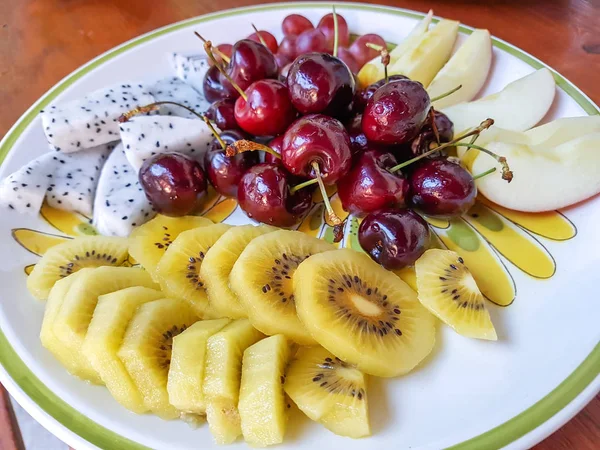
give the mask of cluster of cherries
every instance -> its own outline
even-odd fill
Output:
[[[430,97],[422,85],[403,76],[387,77],[361,90],[357,88],[352,66],[359,67],[380,51],[371,49],[386,44],[376,35],[366,35],[356,40],[348,51],[349,35],[346,21],[334,12],[323,17],[316,29],[305,17],[294,14],[283,20],[284,40],[278,45],[271,33],[259,31],[232,46],[214,46],[205,40],[205,48],[213,64],[203,80],[204,95],[212,104],[203,119],[212,129],[211,120],[220,129],[205,156],[203,169],[196,161],[179,154],[163,154],[146,161],[140,172],[141,184],[156,210],[169,215],[184,215],[199,210],[204,199],[208,179],[217,192],[225,196],[236,197],[241,208],[255,221],[288,228],[298,223],[312,207],[314,185],[319,184],[326,209],[326,221],[341,234],[342,224],[330,205],[325,186],[335,185],[344,210],[364,218],[358,231],[359,243],[374,260],[391,270],[412,264],[430,246],[429,226],[413,208],[427,215],[448,217],[463,214],[473,205],[477,192],[473,176],[459,164],[444,156],[444,149],[488,126],[484,124],[477,130],[453,140],[453,126],[448,117],[432,109]]]

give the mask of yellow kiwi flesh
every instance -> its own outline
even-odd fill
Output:
[[[238,407],[240,416],[242,433],[247,444],[256,447],[263,447],[283,442],[287,420],[287,410],[283,384],[285,371],[290,355],[290,347],[287,340],[283,335],[279,334],[264,339],[247,348],[243,355],[241,382]]]
[[[127,327],[138,307],[145,303],[163,298],[164,294],[160,291],[140,286],[127,288],[100,296],[82,346],[82,352],[88,359],[93,368],[97,372],[112,395],[121,405],[134,412],[140,414],[148,411],[141,394],[134,383],[122,362],[118,357],[117,353],[122,343]]]
[[[334,247],[326,242],[295,231],[280,230],[257,237],[248,244],[234,265],[229,278],[231,288],[241,301],[252,325],[266,335],[284,334],[285,336],[302,345],[313,345],[317,343],[297,316],[292,283],[292,278],[298,265],[307,258],[316,253],[333,250]]]
[[[50,248],[36,265],[27,280],[27,288],[36,299],[47,299],[51,289],[57,281],[84,268],[91,268],[103,266],[121,266],[128,256],[128,244],[127,239],[115,237],[89,236],[66,241]]]
[[[159,215],[143,225],[138,227],[131,233],[129,247],[129,252],[132,257],[147,270],[154,279],[158,282],[159,279],[156,272],[159,261],[169,247],[181,232],[191,229],[210,225],[214,223],[206,218],[194,216],[170,217]]]
[[[231,289],[229,283],[229,276],[236,261],[246,247],[254,238],[276,230],[276,228],[264,225],[258,226],[244,225],[231,228],[220,237],[206,254],[200,270],[200,276],[204,281],[209,300],[210,317],[228,317],[234,319],[246,317],[246,313],[239,299]]]
[[[199,315],[204,316],[208,303],[208,298],[203,281],[200,276],[200,268],[207,252],[214,244],[231,226],[223,224],[214,224],[185,231],[180,234],[169,247],[159,261],[156,274],[162,289],[166,296],[186,300],[192,305]]]
[[[486,306],[486,302],[473,277],[464,263],[463,259],[456,253],[448,250],[430,249],[419,258],[415,265],[417,281],[418,297],[421,303],[441,320],[460,334],[467,337],[490,340],[497,340],[497,335]]]
[[[118,355],[142,396],[145,404],[153,413],[166,420],[178,418],[181,414],[175,407],[170,404],[167,389],[168,375],[170,364],[173,338],[185,330],[200,319],[189,304],[183,301],[175,299],[160,299],[143,304],[138,308],[127,329]]]
[[[357,369],[348,365],[322,347],[301,347],[290,364],[287,373],[284,386],[286,392],[292,400],[309,418],[322,424],[328,429],[336,434],[353,438],[359,438],[371,435],[369,419],[366,380],[364,374]]]
[[[420,304],[414,291],[398,277],[375,263],[366,254],[346,249],[315,254],[301,263],[293,277],[295,298],[298,315],[315,340],[337,357],[366,373],[383,377],[392,377],[408,373],[432,351],[435,341],[435,318]]]

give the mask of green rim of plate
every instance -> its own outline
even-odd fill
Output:
[[[8,374],[24,393],[44,411],[69,430],[97,447],[139,450],[148,448],[120,435],[98,424],[73,408],[57,396],[35,376],[18,355],[0,329],[0,362]],[[569,404],[600,374],[600,342],[582,363],[567,378],[545,397],[521,413],[495,428],[452,447],[453,450],[474,450],[482,448],[501,448],[513,442],[541,425]],[[74,72],[45,94],[16,124],[5,137],[0,145],[0,165],[22,134],[37,116],[39,111],[48,105],[62,92],[82,77],[113,58],[133,48],[166,34],[208,21],[244,14],[251,12],[311,7],[322,8],[324,3],[307,3],[301,2],[247,7],[215,13],[184,21],[159,29],[128,42],[104,54]],[[555,71],[548,67],[552,72],[559,87],[571,97],[590,115],[600,115],[600,109],[571,83]],[[335,3],[342,8],[380,12],[418,19],[422,18],[425,14],[383,6],[341,3]],[[532,56],[501,40],[493,38],[493,45],[538,69],[547,66]],[[461,25],[460,31],[470,34],[474,29]]]

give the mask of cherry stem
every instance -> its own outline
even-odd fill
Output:
[[[482,131],[488,128],[493,125],[494,121],[491,119],[486,119],[477,127],[461,136],[458,137],[450,141],[437,146],[418,156],[409,160],[399,164],[389,169],[390,172],[394,172],[403,168],[417,161],[443,149],[451,146],[458,145],[457,143],[467,137],[478,135]],[[466,146],[472,144],[461,144]]]
[[[210,130],[221,146],[223,150],[227,150],[227,145],[223,140],[210,121],[205,115],[202,115],[202,118]]]
[[[316,183],[319,181],[315,178],[313,178],[299,184],[290,188],[290,193],[293,194],[303,188],[307,187]]]
[[[227,146],[226,151],[226,156],[232,157],[238,154],[250,151],[258,151],[256,150],[264,151],[272,155],[277,158],[281,158],[280,154],[271,148],[263,144],[261,144],[248,140],[242,139],[235,142]]]
[[[442,99],[454,93],[462,88],[462,85],[458,85],[458,86],[445,93],[442,94],[431,99],[430,98],[431,103]]]
[[[388,50],[384,47],[376,44],[370,43],[365,43],[366,46],[380,52],[381,56],[381,62],[384,67],[384,75],[385,83],[389,82],[388,71],[388,66],[390,62],[390,58]]]
[[[320,173],[320,169],[318,164],[315,160],[311,164],[315,173],[316,179],[320,189],[322,195],[326,210],[325,220],[328,225],[334,227],[340,226],[343,222],[341,220],[334,211],[330,203],[328,195]]]
[[[253,24],[251,24],[251,25],[255,31],[258,38],[261,44],[268,49],[268,47],[265,41],[255,25]]]
[[[337,57],[338,52],[339,38],[338,18],[336,12],[335,5],[332,5],[332,11],[334,30],[333,57]]]
[[[217,47],[214,47],[214,51],[218,54],[221,59],[227,63],[228,63],[230,62],[230,58]],[[203,42],[206,44],[207,40],[197,32],[195,30],[194,34]]]
[[[180,107],[186,110],[200,118],[204,120],[204,116],[191,108],[176,102],[168,101],[160,101],[148,105],[135,108],[121,115],[118,119],[119,122],[122,123],[126,122],[134,116],[140,114],[146,114],[150,112],[158,110],[160,105],[172,105]]]
[[[468,148],[472,148],[483,152],[487,154],[492,157],[501,164],[502,168],[502,179],[503,179],[510,183],[513,178],[513,172],[511,171],[506,159],[504,156],[497,155],[497,154],[483,147],[474,144],[462,143],[457,143],[456,146],[463,146]]]
[[[473,176],[473,180],[476,180],[492,173],[496,171],[497,169],[494,167],[486,171],[475,176]]]
[[[222,75],[227,79],[240,95],[243,99],[247,101],[248,97],[238,84],[227,74],[225,69],[218,63],[212,51],[213,47],[211,41],[205,41],[204,46],[206,53]]]

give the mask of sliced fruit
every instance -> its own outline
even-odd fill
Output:
[[[560,118],[553,121],[526,131],[525,134],[529,140],[528,144],[534,147],[538,146],[541,147],[551,148],[588,134],[600,132],[600,115],[589,116]]]
[[[441,320],[463,336],[481,339],[496,340],[497,336],[485,304],[485,300],[472,276],[461,257],[456,253],[450,250],[430,249],[419,258],[415,265],[417,278],[418,298],[421,303]]]
[[[171,360],[172,344],[173,338],[184,331],[199,319],[197,315],[189,304],[183,301],[175,299],[160,299],[142,305],[138,308],[127,329],[118,356],[123,363],[142,396],[145,404],[153,413],[166,420],[177,418],[180,414],[178,410],[170,404],[167,389],[167,379]]]
[[[546,114],[552,105],[556,89],[556,84],[551,72],[546,68],[542,68],[509,84],[501,91],[472,102],[462,103],[442,109],[444,113],[451,119],[454,124],[455,136],[470,128],[475,127],[488,118],[493,118],[496,126],[513,131],[525,131],[537,124]]]
[[[261,339],[265,336],[254,328],[247,319],[239,319],[229,324],[208,339],[206,349],[205,375],[203,385],[203,393],[205,397],[207,419],[211,433],[218,444],[228,444],[233,442],[242,434],[238,406],[243,352],[248,347]]]
[[[195,216],[173,217],[159,215],[133,231],[130,237],[129,250],[132,257],[146,269],[158,283],[158,278],[156,270],[159,261],[169,247],[181,232],[191,229],[204,226],[211,225],[211,221],[205,218]]]
[[[336,434],[353,438],[359,438],[371,435],[369,419],[367,394],[365,377],[362,372],[340,360],[322,347],[306,347],[299,350],[290,364],[287,373],[284,386],[285,391],[294,402],[309,418],[322,424],[328,429]]]
[[[36,265],[33,271],[27,279],[27,286],[32,295],[39,299],[46,299],[55,282],[85,267],[119,266],[128,258],[128,241],[123,238],[98,236],[90,236],[88,237],[81,237],[63,242],[50,248]]]
[[[394,63],[404,54],[410,51],[419,43],[422,36],[427,32],[433,16],[433,11],[430,10],[426,16],[417,24],[406,38],[402,41],[389,53],[390,59],[390,66]],[[378,56],[363,66],[358,74],[359,83],[363,88],[384,78],[384,67],[381,61],[381,57]]]
[[[492,151],[506,157],[515,176],[510,184],[504,181],[498,171],[476,180],[478,191],[494,203],[509,209],[526,212],[544,212],[563,208],[584,200],[600,192],[600,151],[600,130],[574,139],[554,147],[549,147],[541,145],[533,146],[499,143],[491,143],[486,147]],[[472,172],[477,174],[496,166],[501,167],[492,159],[481,153],[472,163]]]
[[[434,107],[439,110],[458,103],[471,101],[481,89],[485,83],[491,66],[492,56],[492,45],[489,31],[484,29],[476,29],[463,43],[458,50],[438,73],[428,87],[427,90],[431,98],[439,96],[450,91],[458,86],[463,86],[458,91],[433,103]]]
[[[445,19],[443,19],[434,27],[421,36],[418,43],[412,48],[402,54],[397,61],[389,65],[389,74],[401,74],[408,77],[412,80],[421,82],[426,87],[429,85],[439,71],[449,59],[458,33],[459,22]]]
[[[283,442],[283,438],[286,430],[287,410],[283,386],[285,370],[290,356],[290,348],[286,339],[283,335],[275,335],[262,340],[247,348],[243,355],[241,383],[238,406],[243,436],[247,443],[255,447],[263,447]]]
[[[75,273],[57,281],[51,290],[46,303],[40,334],[40,338],[43,346],[50,351],[69,372],[73,373],[76,368],[80,366],[78,356],[69,351],[65,351],[64,345],[56,336],[53,329],[54,323],[66,296],[69,290],[75,281],[86,273],[95,270],[90,268],[85,268]],[[97,382],[102,382],[98,378]]]
[[[182,412],[198,414],[205,414],[206,408],[202,387],[203,383],[207,340],[229,323],[230,319],[218,319],[197,322],[179,335],[173,338],[171,362],[168,374],[167,390],[170,404]]]
[[[204,285],[199,273],[205,255],[215,242],[231,227],[224,224],[215,224],[184,231],[178,236],[169,247],[158,263],[156,274],[163,291],[168,297],[182,299],[190,302],[200,316],[203,316],[208,304],[208,299]]]
[[[294,291],[298,315],[316,341],[332,353],[344,361],[355,365],[362,371],[376,376],[391,377],[409,372],[432,351],[435,340],[435,318],[420,304],[414,291],[395,274],[386,270],[371,260],[369,256],[349,249],[341,249],[314,255],[302,262],[294,275]]]
[[[141,394],[134,383],[122,362],[118,357],[117,353],[122,343],[128,325],[140,305],[165,297],[162,292],[150,288],[135,286],[100,296],[82,346],[82,352],[88,359],[94,369],[100,376],[102,380],[114,398],[122,405],[134,412],[140,414],[148,411]]]
[[[334,249],[330,244],[296,231],[280,230],[256,238],[249,243],[236,262],[230,274],[230,286],[241,301],[252,325],[266,335],[283,334],[301,345],[311,345],[316,343],[297,316],[292,283],[292,278],[299,264],[313,254]]]
[[[204,281],[209,300],[210,317],[228,317],[233,319],[246,317],[245,311],[238,298],[229,286],[229,276],[235,263],[245,248],[254,238],[276,230],[276,228],[264,225],[259,226],[245,225],[231,228],[222,235],[214,244],[206,254],[200,269],[200,278]]]
[[[145,270],[138,268],[104,266],[89,271],[77,278],[68,291],[53,324],[53,332],[63,345],[62,351],[70,353],[76,364],[69,370],[72,374],[96,383],[101,383],[100,377],[82,351],[83,343],[97,303],[100,296],[129,287],[140,286],[155,289],[159,289]]]

